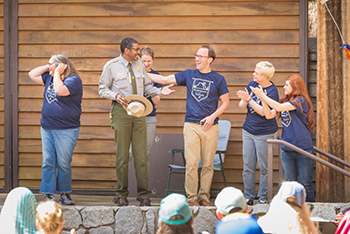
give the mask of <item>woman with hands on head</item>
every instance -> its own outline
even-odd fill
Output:
[[[302,77],[298,74],[292,74],[285,83],[284,88],[284,95],[279,102],[268,97],[260,87],[252,88],[253,93],[261,99],[265,103],[281,115],[282,129],[282,139],[310,153],[313,151],[312,134],[312,130],[314,126],[313,106],[304,81]],[[287,181],[297,181],[305,186],[307,194],[306,200],[309,202],[315,201],[315,193],[313,185],[314,161],[282,145],[281,148],[281,160],[284,172],[284,176]]]
[[[73,152],[75,146],[79,135],[81,108],[81,103],[83,91],[82,82],[74,66],[68,58],[63,55],[58,54],[53,56],[49,59],[48,64],[39,66],[31,70],[28,74],[31,80],[38,84],[44,85],[43,102],[41,116],[41,130],[42,150],[43,156],[40,191],[49,199],[53,199],[56,193],[60,193],[60,202],[64,205],[73,205],[74,203],[70,196],[72,191],[71,164]]]

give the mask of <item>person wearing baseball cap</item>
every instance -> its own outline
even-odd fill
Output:
[[[162,234],[166,233],[169,234],[173,233],[192,234],[194,233],[192,226],[192,212],[188,204],[186,197],[184,195],[173,193],[161,200],[159,212],[159,220],[158,229],[156,234]]]
[[[223,220],[228,219],[234,216],[250,217],[249,213],[249,209],[246,203],[246,201],[242,192],[242,191],[236,188],[232,187],[225,187],[224,189],[220,191],[215,200],[216,212],[217,217],[219,220]]]

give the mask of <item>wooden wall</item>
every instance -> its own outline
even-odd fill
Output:
[[[242,89],[250,81],[255,64],[262,60],[268,60],[274,64],[277,71],[273,81],[281,89],[284,81],[290,73],[299,72],[299,0],[235,0],[213,1],[202,0],[186,1],[160,0],[129,0],[120,2],[109,0],[18,0],[19,89],[19,183],[37,189],[40,180],[41,146],[39,130],[40,113],[42,98],[42,87],[32,84],[27,77],[27,72],[35,66],[46,63],[51,54],[62,53],[70,57],[79,71],[84,84],[84,94],[81,132],[73,160],[73,185],[75,189],[113,189],[115,185],[115,149],[112,132],[109,126],[108,114],[111,103],[98,97],[97,89],[100,72],[104,63],[119,54],[119,41],[126,36],[135,37],[141,44],[151,46],[156,52],[155,68],[163,74],[170,74],[194,66],[194,53],[201,44],[210,43],[215,47],[218,57],[214,64],[214,69],[224,74],[229,85],[231,101],[229,109],[223,118],[228,119],[233,123],[225,168],[229,183],[241,188],[242,180],[241,129],[246,112],[237,108],[238,99],[235,94],[238,89]],[[179,87],[174,95],[162,99],[158,114],[158,133],[178,133],[182,132],[185,108],[185,88]],[[219,175],[215,179],[215,186],[219,186],[221,182]],[[275,160],[275,169],[279,168]]]
[[[5,187],[5,163],[4,150],[5,146],[4,135],[4,81],[4,14],[3,10],[4,6],[3,0],[0,0],[0,189]]]

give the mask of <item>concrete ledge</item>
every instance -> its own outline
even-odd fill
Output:
[[[158,213],[159,207],[147,207],[129,206],[125,207],[111,206],[64,206],[63,209],[65,222],[63,234],[69,234],[69,231],[74,228],[78,234],[148,234],[153,234],[157,231],[158,217]],[[217,221],[215,213],[215,207],[192,207],[192,209],[197,215],[195,216],[193,226],[196,233],[203,231],[214,233],[214,228]],[[309,203],[312,216],[316,216],[328,220],[334,220],[336,214],[341,208],[350,206],[350,203]],[[258,204],[252,206],[253,214],[264,214],[268,209],[268,205]]]
[[[159,207],[144,207],[130,206],[126,207],[106,206],[72,206],[74,207],[64,206],[64,212],[65,224],[63,233],[69,233],[69,230],[73,228],[76,229],[78,234],[89,233],[110,234],[114,233],[119,234],[152,234],[156,232],[158,219],[158,211]],[[194,219],[194,225],[195,233],[203,231],[207,231],[210,233],[214,233],[214,228],[217,221],[215,214],[215,207],[200,207],[192,209],[197,209],[198,214]],[[327,220],[334,220],[337,210],[345,206],[349,206],[350,204],[342,203],[309,203],[312,210],[312,216],[317,216]],[[252,213],[257,214],[265,213],[269,206],[258,204],[252,207],[254,212]]]

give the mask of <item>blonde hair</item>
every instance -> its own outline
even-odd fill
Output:
[[[304,203],[300,206],[296,203],[296,199],[293,197],[288,197],[287,199],[287,203],[297,212],[298,218],[298,219],[302,233],[305,234],[318,234],[318,232],[315,226],[311,220],[310,217],[310,211],[308,205],[305,203]]]
[[[256,68],[260,74],[265,76],[269,79],[271,79],[273,76],[275,72],[275,68],[274,68],[273,64],[267,61],[261,61],[256,64]]]
[[[41,231],[46,234],[61,233],[63,226],[63,221],[64,223],[62,209],[60,205],[54,201],[49,201],[43,202],[38,205],[36,209],[37,212],[36,217],[36,223],[38,231]]]

